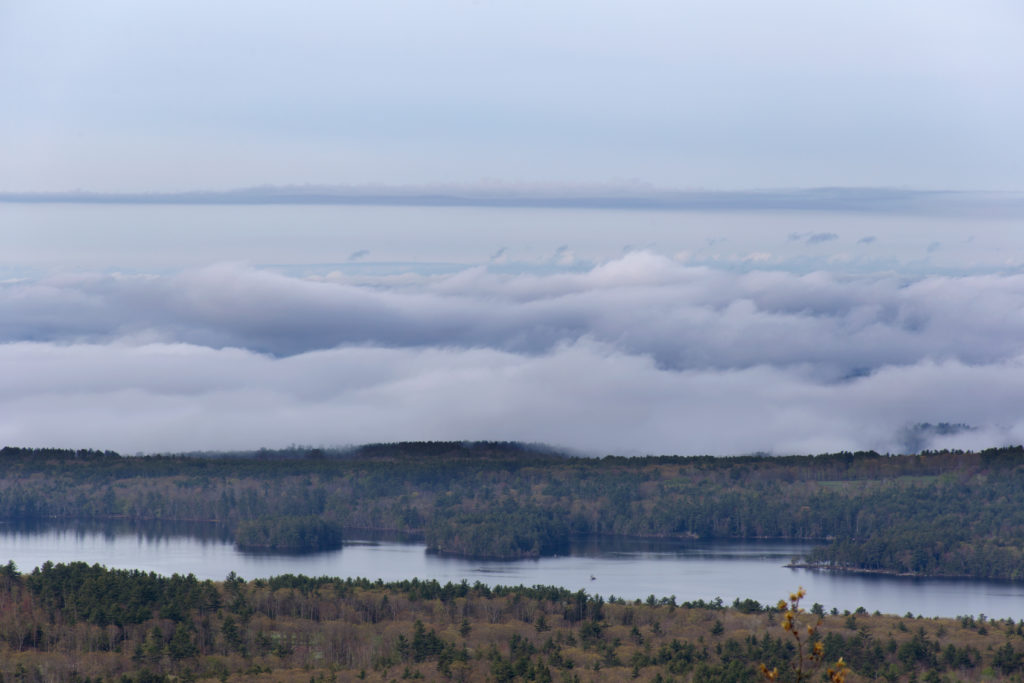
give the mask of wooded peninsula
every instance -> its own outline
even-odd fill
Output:
[[[1024,450],[1021,446],[974,452],[944,451],[901,456],[864,452],[800,456],[573,458],[549,449],[513,443],[419,442],[369,445],[346,450],[302,448],[250,452],[123,456],[110,451],[8,448],[0,449],[0,519],[209,521],[226,525],[240,546],[273,550],[307,550],[339,546],[345,529],[391,530],[423,536],[433,551],[485,558],[526,558],[565,552],[570,536],[594,534],[685,539],[791,539],[820,543],[803,562],[821,569],[1012,580],[1024,580]]]

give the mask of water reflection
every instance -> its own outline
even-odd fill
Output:
[[[791,558],[807,551],[805,544],[782,542],[710,542],[591,538],[574,540],[567,556],[518,561],[483,561],[428,553],[421,540],[379,534],[350,538],[341,549],[301,555],[238,552],[225,528],[209,524],[136,524],[120,523],[0,524],[0,563],[12,558],[24,572],[49,561],[60,562],[80,561],[164,573],[193,573],[202,578],[223,579],[231,570],[246,578],[267,577],[287,573],[396,580],[415,577],[443,582],[478,581],[491,585],[557,585],[607,597],[613,595],[631,599],[674,595],[679,600],[753,598],[763,603],[774,602],[802,584],[808,591],[808,602],[851,611],[861,606],[870,611],[951,616],[982,613],[995,618],[1024,617],[1024,583],[906,578],[865,575],[832,574],[784,567]]]
[[[232,536],[230,529],[223,525],[209,522],[171,521],[137,521],[126,519],[102,520],[82,520],[20,519],[18,520],[0,520],[0,534],[38,534],[55,532],[68,533],[80,538],[99,536],[111,541],[128,536],[136,536],[139,540],[147,542],[160,542],[172,537],[188,537],[200,543],[212,542],[217,543],[231,542]]]

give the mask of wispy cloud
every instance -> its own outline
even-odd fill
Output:
[[[818,232],[814,233],[791,233],[789,236],[789,241],[794,242],[802,242],[811,245],[823,243],[835,240],[839,237],[836,233],[830,232]]]
[[[817,244],[838,239],[838,235],[830,232],[827,233],[823,232],[821,233],[814,233],[806,238],[806,242],[809,244]]]

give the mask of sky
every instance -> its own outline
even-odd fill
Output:
[[[147,2],[0,2],[0,444],[108,448],[127,453],[346,444],[417,439],[504,439],[546,443],[587,454],[811,453],[863,449],[898,452],[938,447],[977,448],[1024,442],[1024,166],[1023,7],[1017,2],[590,2]],[[598,202],[558,209],[530,203],[502,206],[221,204],[24,202],[10,193],[213,193],[255,187],[266,195],[310,187],[398,196],[432,193],[591,198],[741,191],[722,206],[631,210]],[[775,198],[825,196],[813,206],[772,208]]]
[[[1018,80],[1024,69],[1024,7],[1014,0],[925,0],[824,3],[802,0],[705,2],[693,0],[565,0],[550,2],[500,0],[235,2],[98,0],[0,1],[0,191],[160,191],[231,188],[266,184],[605,183],[712,189],[845,186],[1021,191],[1024,99]]]

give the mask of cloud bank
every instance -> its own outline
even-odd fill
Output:
[[[596,453],[678,453],[813,452],[868,448],[891,451],[936,447],[982,447],[1024,440],[1024,295],[1024,276],[987,275],[915,278],[756,271],[742,273],[686,265],[649,252],[633,252],[580,273],[510,274],[477,267],[446,275],[296,278],[231,263],[168,275],[76,274],[0,284],[0,441],[11,444],[114,448],[128,452],[344,443],[410,439],[510,439],[545,442]],[[946,423],[970,428],[925,427]]]

